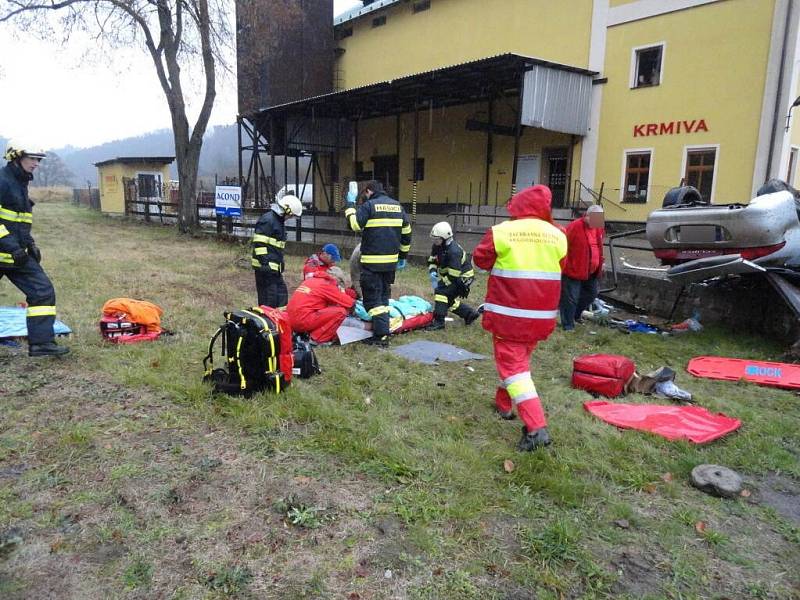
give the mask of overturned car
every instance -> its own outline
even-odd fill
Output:
[[[662,263],[671,267],[666,273],[669,280],[682,285],[731,274],[764,273],[771,271],[800,276],[800,193],[781,180],[771,180],[758,190],[757,196],[748,204],[713,205],[705,202],[695,188],[687,186],[670,190],[664,198],[663,206],[649,215],[646,225],[646,235],[655,255]]]

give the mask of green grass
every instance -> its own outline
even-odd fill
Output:
[[[180,530],[217,548],[191,552],[194,563],[228,565],[199,570],[205,592],[238,595],[253,587],[286,597],[361,592],[389,598],[396,580],[410,598],[568,597],[789,597],[800,581],[791,560],[800,549],[796,527],[773,512],[742,500],[722,501],[701,494],[686,484],[691,468],[700,463],[724,464],[753,479],[772,471],[800,480],[797,397],[790,392],[690,378],[681,369],[692,356],[709,354],[774,360],[783,350],[772,342],[714,327],[678,338],[626,334],[588,325],[570,336],[557,332],[533,354],[532,371],[548,415],[554,445],[546,451],[521,455],[513,448],[520,434],[519,420],[510,424],[494,417],[492,403],[497,378],[492,360],[425,367],[360,345],[317,350],[324,375],[296,383],[281,396],[259,395],[248,400],[213,396],[202,382],[201,358],[225,310],[254,304],[255,293],[245,245],[179,236],[174,230],[112,219],[64,204],[38,205],[34,231],[57,289],[60,316],[73,328],[72,355],[58,365],[102,380],[115,399],[111,415],[91,416],[105,409],[100,398],[86,404],[75,389],[70,421],[53,422],[30,406],[4,409],[26,417],[21,430],[0,428],[0,467],[29,459],[45,463],[18,483],[55,493],[74,479],[101,471],[103,491],[86,495],[85,510],[106,511],[97,521],[102,544],[125,538],[134,556],[147,556],[148,547],[169,557]],[[741,431],[701,447],[606,425],[583,410],[587,395],[568,386],[573,356],[596,351],[629,355],[643,372],[666,364],[678,370],[678,384],[692,391],[702,406],[743,419]],[[164,325],[177,334],[153,344],[116,346],[102,343],[96,328],[102,302],[118,295],[151,300],[164,307]],[[255,517],[269,524],[256,548],[245,551],[227,537],[241,514],[212,505],[211,485],[218,481],[234,497],[244,485],[228,473],[238,458],[198,455],[199,445],[225,438],[216,451],[240,453],[266,470],[243,501],[245,538]],[[118,563],[125,589],[153,585],[194,598],[198,579],[178,585],[131,557]],[[431,338],[491,356],[491,339],[482,329],[454,323],[443,332],[406,334],[396,344]],[[282,579],[241,556],[278,556],[287,546],[314,561],[307,578]],[[14,491],[0,480],[0,529],[41,509],[24,488]],[[394,294],[430,295],[425,269],[412,266],[399,275]],[[308,480],[327,486],[314,497],[275,503],[293,493],[282,488]],[[333,500],[352,497],[353,481],[368,491],[368,508],[331,508]],[[46,364],[11,391],[49,384]],[[372,571],[358,579],[341,573],[363,559]],[[624,565],[632,554],[653,566],[646,575]],[[0,305],[22,300],[5,282],[0,283]],[[302,257],[288,258],[289,286],[297,282]],[[343,519],[362,528],[357,535],[334,536]],[[179,514],[188,497],[197,498],[195,521]],[[393,534],[375,534],[374,523],[388,519],[397,524]],[[470,302],[479,303],[485,288],[485,277],[479,276]],[[338,551],[309,541],[329,532]],[[385,564],[399,565],[392,581],[383,580]],[[280,491],[255,493],[278,478]],[[123,491],[130,505],[107,501]],[[710,523],[702,535],[693,528],[697,520]],[[39,429],[46,435],[31,443],[30,431]],[[515,462],[512,473],[502,469],[506,458]]]

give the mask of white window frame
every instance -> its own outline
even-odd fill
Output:
[[[686,175],[686,169],[688,161],[688,154],[690,151],[705,150],[714,150],[715,154],[714,169],[712,179],[712,187],[709,202],[713,203],[715,199],[720,160],[720,143],[715,144],[707,144],[685,145],[683,149],[683,154],[680,173],[678,180],[683,181]]]
[[[788,171],[789,165],[787,165],[787,183],[791,186],[796,187],[795,182],[797,179],[797,175],[800,171],[798,168],[798,161],[800,161],[800,146],[796,145],[790,145],[789,152],[789,159],[794,173]],[[792,153],[795,153],[794,157],[794,161],[792,163]]]
[[[649,204],[651,197],[652,185],[653,177],[655,152],[654,147],[648,147],[646,148],[632,148],[624,149],[622,157],[621,180],[619,202],[626,204],[640,204],[645,205]],[[642,154],[645,153],[650,153],[650,164],[647,191],[647,199],[644,203],[640,202],[627,202],[624,200],[626,189],[627,158],[629,154]]]
[[[631,53],[631,60],[629,80],[629,85],[630,89],[648,88],[657,87],[663,84],[664,76],[663,77],[666,52],[666,41],[661,41],[639,46],[633,47]],[[660,63],[659,82],[657,85],[653,85],[637,86],[637,68],[638,64],[637,55],[638,51],[654,48],[661,47],[662,58]]]

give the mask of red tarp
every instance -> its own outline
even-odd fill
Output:
[[[788,389],[800,389],[800,365],[730,358],[704,356],[691,359],[687,367],[687,371],[694,376],[704,378],[735,381],[744,380],[766,386]]]
[[[695,406],[685,406],[611,403],[606,401],[597,400],[584,402],[585,409],[602,420],[619,427],[651,432],[671,440],[684,439],[700,444],[715,440],[741,427],[741,421],[719,413],[714,414],[701,407]]]

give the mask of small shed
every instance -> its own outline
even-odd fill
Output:
[[[156,199],[163,198],[170,180],[169,166],[174,160],[175,156],[163,156],[159,157],[119,157],[95,163],[98,170],[98,185],[100,192],[100,211],[107,214],[125,214],[125,190],[126,182],[131,181],[135,182],[138,198],[149,199]]]

